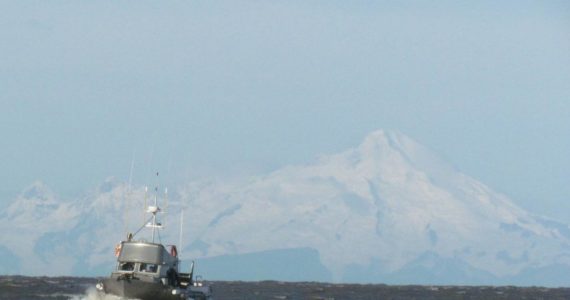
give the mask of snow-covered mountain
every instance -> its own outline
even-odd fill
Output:
[[[199,258],[205,275],[225,279],[265,279],[322,280],[399,283],[496,284],[502,283],[560,285],[570,282],[570,229],[567,225],[533,215],[516,206],[511,200],[450,166],[426,148],[401,133],[389,131],[377,131],[368,135],[359,146],[337,154],[322,156],[314,164],[285,167],[269,174],[230,182],[210,181],[192,182],[180,187],[171,204],[171,227],[162,236],[176,243],[178,234],[178,211],[185,210],[185,231],[182,250],[184,256]],[[0,273],[17,268],[20,274],[105,274],[113,265],[112,247],[125,233],[123,206],[128,205],[134,213],[126,215],[130,232],[142,222],[141,209],[145,191],[140,187],[129,189],[126,184],[109,180],[81,200],[62,202],[44,185],[36,182],[0,214],[0,224],[10,232],[0,238],[0,253],[11,260],[0,259]]]

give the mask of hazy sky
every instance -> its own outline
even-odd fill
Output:
[[[29,1],[0,1],[0,101],[1,171],[0,197],[7,201],[36,179],[44,181],[65,198],[79,195],[112,175],[126,181],[134,155],[134,183],[147,183],[154,168],[163,171],[165,181],[174,185],[199,176],[228,176],[267,172],[285,165],[310,162],[319,154],[336,152],[357,145],[367,133],[379,128],[399,130],[438,152],[458,168],[508,196],[527,209],[570,222],[570,1]]]

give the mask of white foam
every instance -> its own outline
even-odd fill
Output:
[[[110,295],[105,295],[98,292],[95,288],[92,287],[88,289],[87,290],[84,295],[76,295],[70,298],[72,300],[120,300],[121,298],[116,296]]]

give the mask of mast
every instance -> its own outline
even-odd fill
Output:
[[[180,219],[180,224],[179,241],[178,245],[181,249],[183,248],[182,245],[183,229],[184,213],[184,209],[181,210]]]
[[[147,213],[151,213],[152,214],[152,218],[150,223],[146,225],[146,227],[150,227],[152,230],[152,243],[156,242],[155,241],[156,230],[162,228],[162,224],[157,220],[157,214],[162,211],[158,205],[158,181],[157,179],[157,184],[155,187],[154,204],[150,206],[147,207]],[[159,172],[156,172],[156,175],[158,179]]]
[[[154,244],[154,240],[156,228],[156,213],[159,211],[157,199],[158,198],[157,193],[157,188],[155,188],[154,206],[155,208],[151,213],[153,214],[152,221],[152,241]]]
[[[133,155],[130,168],[128,186],[126,192],[127,193],[123,193],[124,199],[124,204],[123,208],[124,216],[124,232],[128,237],[129,219],[129,203],[130,197],[132,193],[132,182],[133,172],[135,160],[135,153],[133,150]]]
[[[155,185],[155,190],[154,201],[150,200],[151,201],[147,200],[148,188],[149,187],[145,187],[144,207],[143,214],[143,225],[131,236],[133,237],[139,233],[143,228],[151,228],[151,240],[154,244],[156,239],[157,234],[160,242],[161,237],[159,232],[156,231],[163,228],[163,225],[158,218],[158,213],[165,213],[159,205],[158,186],[158,182],[156,187]],[[168,205],[168,191],[166,188],[163,201],[166,201],[166,205]],[[146,214],[151,214],[152,216],[148,219]],[[156,176],[160,175],[157,171]]]
[[[166,215],[168,212],[169,205],[168,192],[168,188],[165,188],[164,193],[164,208],[162,211],[163,215]],[[165,216],[162,222],[163,226],[166,226],[166,220],[167,220],[166,216]]]
[[[146,220],[147,204],[148,186],[145,186],[144,201],[142,213],[142,218],[143,226],[146,222]]]

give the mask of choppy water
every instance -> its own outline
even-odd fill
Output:
[[[442,300],[449,299],[482,299],[486,300],[501,299],[544,299],[555,300],[570,299],[570,288],[514,287],[468,286],[391,286],[378,284],[374,285],[342,284],[337,284],[306,282],[290,282],[264,281],[260,282],[212,282],[215,300],[240,300],[273,299],[295,300],[300,299],[327,300],[364,300],[387,299],[399,300],[414,299]],[[102,299],[98,297],[94,288],[97,278],[51,277],[0,276],[0,299],[34,300],[43,299],[57,300],[61,299],[84,300],[118,300],[118,297],[107,296]]]
[[[70,295],[70,300],[122,300],[118,297],[110,295],[101,296],[101,295],[97,293],[96,289],[93,287],[88,287],[84,294],[74,295]]]

